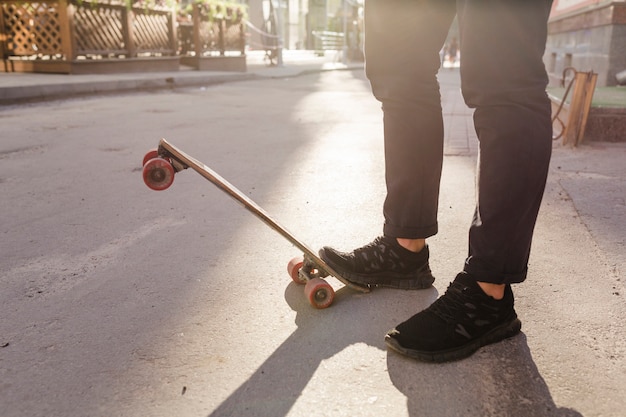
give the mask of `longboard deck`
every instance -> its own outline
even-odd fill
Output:
[[[317,267],[334,277],[348,287],[357,291],[365,293],[370,292],[370,287],[354,283],[344,278],[324,261],[310,248],[296,237],[271,216],[260,206],[248,197],[216,172],[198,160],[192,157],[170,143],[166,139],[161,139],[159,143],[159,147],[158,151],[159,155],[167,157],[171,159],[175,170],[179,171],[188,168],[192,169],[209,181],[236,201],[241,205],[303,252],[305,256],[315,263]]]

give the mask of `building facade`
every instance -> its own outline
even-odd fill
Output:
[[[284,49],[313,49],[312,32],[318,30],[331,30],[342,32],[343,23],[336,23],[344,18],[344,10],[349,9],[351,15],[354,8],[361,8],[364,0],[248,0],[249,14],[249,19],[253,27],[262,30],[268,26],[266,22],[272,18],[277,26],[277,32],[282,36]],[[254,49],[260,49],[261,35],[254,29],[250,33],[250,47]]]
[[[598,74],[598,86],[612,86],[618,83],[616,75],[622,71],[626,70],[626,0],[555,0],[549,23],[548,41],[544,60],[551,79],[551,83],[556,85],[565,68],[572,67],[578,71],[585,72],[593,71]]]

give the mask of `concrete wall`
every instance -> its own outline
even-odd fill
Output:
[[[617,85],[615,74],[626,69],[626,2],[622,1],[600,3],[578,8],[565,13],[554,13],[550,20],[548,40],[544,60],[553,85],[561,78],[564,68],[573,67],[579,71],[593,71],[598,73],[598,86],[606,86]]]

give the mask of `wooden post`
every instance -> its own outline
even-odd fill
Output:
[[[198,4],[194,2],[192,10],[193,32],[193,38],[195,57],[200,58],[203,52],[202,43],[200,32],[202,21]]]
[[[225,54],[225,35],[224,33],[226,29],[225,27],[226,23],[225,24],[225,19],[221,18],[222,19],[218,19],[219,24],[218,39],[218,44],[220,55],[220,56],[224,56]]]
[[[592,71],[585,74],[585,94],[583,103],[582,112],[579,128],[579,133],[577,138],[576,145],[582,142],[587,122],[591,107],[592,100],[595,89],[598,74],[597,74]]]
[[[574,80],[572,97],[570,101],[567,120],[563,137],[563,144],[570,144],[576,146],[582,142],[590,109],[597,78],[597,74],[593,72],[576,72]]]
[[[134,40],[133,21],[134,17],[134,13],[131,7],[130,11],[126,6],[120,6],[122,11],[122,28],[124,43],[126,45],[126,49],[128,53],[128,57],[136,57],[137,54],[136,47]]]
[[[246,39],[245,26],[243,22],[239,24],[240,42],[240,49],[241,55],[245,55],[246,45]]]
[[[171,11],[168,16],[168,30],[170,34],[169,38],[170,42],[170,48],[172,51],[171,55],[178,55],[178,37],[176,29],[176,12],[174,7],[172,7]]]
[[[4,5],[0,4],[0,59],[5,59],[9,57],[6,51],[7,30],[5,25],[4,16]]]
[[[58,0],[58,8],[61,44],[61,53],[65,56],[65,60],[70,62],[76,59],[77,55],[76,50],[76,40],[74,37],[74,6],[70,4],[68,0]]]
[[[576,72],[575,76],[574,87],[570,104],[570,108],[568,120],[568,126],[565,139],[571,146],[575,146],[578,140],[579,131],[578,131],[580,115],[582,110],[582,106],[584,95],[584,74]]]

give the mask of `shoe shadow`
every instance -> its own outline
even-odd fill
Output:
[[[471,357],[455,362],[440,364],[425,363],[412,360],[390,351],[387,358],[389,374],[393,384],[407,397],[407,407],[410,416],[431,417],[462,416],[466,417],[490,415],[548,417],[582,417],[582,414],[572,409],[558,407],[552,398],[548,386],[540,374],[533,360],[524,333],[514,337],[482,348]]]
[[[303,296],[303,287],[290,282],[285,292],[285,298],[289,305],[296,313],[296,322],[297,328],[247,380],[211,413],[208,417],[237,416],[286,416],[300,397],[324,359],[329,359],[352,344],[363,343],[381,350],[386,350],[383,336],[398,320],[391,314],[380,314],[381,304],[388,304],[391,311],[403,307],[393,305],[394,291],[376,290],[371,294],[360,294],[344,287],[336,291],[334,304],[329,309],[317,310],[311,307]],[[437,291],[433,288],[417,292],[406,292],[404,297],[412,297],[420,307],[425,307],[436,299]],[[376,297],[375,304],[366,298]]]

